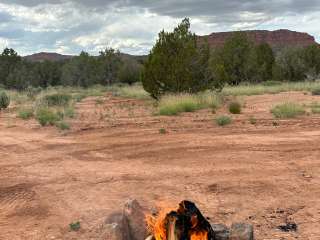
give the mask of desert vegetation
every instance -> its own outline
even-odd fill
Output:
[[[298,211],[303,223],[308,219],[318,198],[313,190],[317,188],[315,164],[318,160],[319,133],[315,128],[320,123],[320,77],[319,46],[314,46],[276,51],[267,44],[256,45],[250,41],[244,33],[236,32],[221,48],[210,49],[207,43],[198,41],[197,36],[190,31],[190,22],[186,18],[171,32],[162,31],[149,55],[144,58],[130,58],[113,49],[106,49],[97,56],[92,56],[85,52],[73,58],[61,61],[30,62],[21,57],[12,49],[5,49],[0,57],[0,127],[2,131],[3,159],[10,159],[10,164],[3,167],[4,180],[9,179],[9,188],[0,187],[0,200],[8,218],[16,216],[7,226],[16,228],[16,218],[36,222],[54,214],[70,210],[74,212],[55,227],[73,239],[80,234],[93,234],[95,226],[89,226],[97,215],[105,219],[101,204],[107,202],[112,210],[114,202],[128,195],[136,195],[144,199],[160,199],[166,194],[174,200],[186,195],[209,202],[206,212],[210,211],[220,204],[213,216],[223,222],[229,221],[229,217],[242,218],[256,225],[260,237],[269,232],[278,237],[279,232],[277,226]],[[21,169],[22,173],[20,177],[22,183],[12,187],[12,176]],[[294,204],[282,209],[283,203],[290,198]],[[60,200],[51,205],[52,195]],[[47,220],[49,228],[56,216]],[[18,226],[25,231],[24,220]],[[309,196],[312,201],[308,201],[301,193]],[[118,194],[118,189],[122,189],[125,194]],[[243,210],[239,208],[239,204],[247,207]],[[96,239],[87,236],[82,239]]]
[[[289,102],[287,103],[280,104],[274,107],[271,111],[273,115],[277,118],[294,118],[301,115],[305,114],[305,110],[304,109],[301,105],[294,103]]]

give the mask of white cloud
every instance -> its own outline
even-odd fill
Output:
[[[39,51],[56,51],[60,53],[75,54],[83,50],[95,54],[106,47],[118,48],[123,51],[134,54],[144,54],[148,52],[154,43],[158,33],[162,29],[171,30],[185,16],[191,16],[192,31],[198,34],[203,35],[216,31],[222,31],[252,29],[265,29],[272,30],[282,28],[312,33],[320,40],[320,33],[318,29],[320,8],[319,0],[300,1],[296,0],[259,0],[255,1],[247,0],[203,0],[199,1],[157,0],[152,1],[138,0],[77,0],[0,0],[0,47],[5,46],[13,47],[21,54],[27,54]]]

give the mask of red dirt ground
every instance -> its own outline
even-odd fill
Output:
[[[175,117],[153,116],[151,104],[141,101],[116,98],[107,95],[103,104],[97,104],[95,98],[88,98],[77,106],[78,116],[72,123],[72,130],[64,134],[53,127],[41,128],[34,120],[26,121],[18,120],[13,113],[0,113],[0,240],[31,239],[96,239],[96,229],[110,213],[121,209],[126,199],[136,197],[145,208],[150,208],[160,202],[175,204],[184,199],[194,200],[206,216],[210,217],[213,223],[247,222],[254,224],[256,239],[293,239],[320,240],[320,116],[312,115],[290,120],[277,120],[280,126],[274,126],[274,120],[269,111],[274,104],[289,101],[309,103],[320,99],[301,93],[281,93],[283,94],[242,97],[246,107],[241,115],[233,116],[235,122],[225,127],[218,127],[214,121],[215,116],[208,109]],[[276,226],[286,223],[286,219],[298,223],[298,233],[281,233]],[[77,233],[69,231],[69,223],[80,220],[82,229]],[[250,124],[249,119],[252,115],[258,120],[255,125]],[[169,133],[159,134],[159,128],[165,128]],[[223,108],[218,114],[227,112]]]

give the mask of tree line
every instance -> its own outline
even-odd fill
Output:
[[[268,81],[295,81],[314,80],[320,77],[320,49],[319,45],[313,45],[302,48],[285,48],[280,51],[276,52],[267,43],[255,44],[249,39],[245,32],[235,32],[232,37],[226,40],[223,47],[210,50],[208,43],[199,42],[195,34],[190,31],[190,24],[189,19],[185,19],[171,32],[160,31],[157,41],[150,54],[145,64],[145,68],[142,77],[143,87],[156,99],[166,92],[176,93],[180,92],[193,93],[208,89],[221,90],[225,84],[233,85],[237,85],[245,83],[251,84],[260,83]]]
[[[91,56],[85,52],[68,60],[58,61],[50,61],[32,62],[23,58],[13,49],[5,48],[0,56],[0,87],[22,90],[31,87],[40,87],[45,88],[49,86],[55,86],[59,85],[88,87],[96,84],[107,85],[118,83],[122,83],[131,84],[140,80],[142,68],[142,64],[133,58],[123,56],[120,52],[113,49],[108,49],[100,52],[99,56]]]
[[[145,89],[153,97],[157,99],[164,93],[193,93],[206,90],[221,90],[225,84],[236,85],[247,83],[260,83],[272,80],[279,81],[293,81],[314,80],[320,77],[320,45],[313,45],[302,48],[286,48],[276,52],[267,44],[253,44],[244,32],[236,32],[231,38],[227,39],[223,47],[214,49],[210,49],[207,42],[200,42],[195,34],[191,32],[189,19],[185,18],[172,32],[161,31],[157,41],[144,63],[133,58],[126,57],[118,51],[111,49],[104,50],[97,56],[92,56],[85,52],[68,60],[35,62],[28,61],[19,56],[15,50],[6,48],[0,56],[0,86],[22,90],[28,87],[44,87],[62,85],[88,87],[95,84],[108,85],[116,83],[125,83],[130,84],[141,81]]]

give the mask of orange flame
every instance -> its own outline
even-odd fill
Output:
[[[155,240],[168,240],[167,237],[167,233],[166,224],[165,220],[168,213],[175,210],[174,208],[164,207],[165,208],[161,208],[159,212],[156,216],[151,215],[147,215],[146,218],[146,220],[149,232],[154,235]]]
[[[203,232],[195,232],[191,233],[191,237],[190,240],[208,240],[208,233],[205,231],[201,231]]]
[[[172,233],[175,231],[171,229],[167,229],[166,218],[169,213],[176,210],[175,208],[165,207],[161,207],[159,212],[156,216],[149,214],[151,215],[146,215],[146,220],[148,228],[148,231],[154,236],[155,240],[179,240]],[[208,233],[205,231],[196,231],[190,230],[189,234],[190,236],[190,240],[207,240],[208,238]],[[174,228],[176,226],[170,226],[170,228]]]

